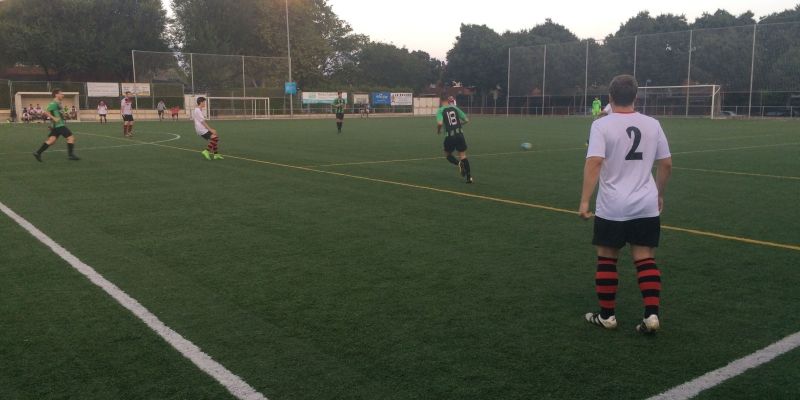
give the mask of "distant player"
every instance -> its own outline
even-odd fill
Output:
[[[342,93],[340,90],[338,93],[338,97],[334,100],[333,105],[333,110],[335,114],[336,122],[338,133],[341,133],[342,129],[344,116],[345,112],[346,100],[342,98]]]
[[[178,120],[178,116],[180,109],[180,107],[176,105],[170,109],[172,118],[175,122],[176,121]]]
[[[56,89],[52,91],[53,99],[42,112],[45,117],[49,118],[52,122],[52,126],[48,137],[38,150],[32,154],[38,162],[42,162],[42,153],[55,143],[59,136],[63,136],[67,140],[68,159],[74,161],[81,160],[74,153],[74,148],[75,138],[70,130],[66,127],[65,116],[65,111],[61,103],[64,96],[60,89]]]
[[[156,107],[159,119],[159,121],[163,121],[166,108],[166,106],[164,100],[162,100],[164,99],[160,100]]]
[[[461,127],[469,122],[467,115],[455,105],[450,103],[447,97],[441,96],[441,105],[436,114],[437,124],[437,134],[441,134],[444,125],[446,136],[444,140],[444,153],[447,160],[458,167],[461,176],[467,179],[465,182],[469,184],[473,183],[470,165],[466,152],[468,147]],[[452,155],[454,151],[458,151],[458,159]]]
[[[601,100],[597,97],[595,97],[592,103],[592,116],[596,119],[600,116],[602,105],[602,104]]]
[[[133,102],[132,95],[130,91],[125,91],[125,97],[122,99],[121,104],[120,112],[123,120],[123,133],[125,137],[133,137],[133,126],[134,122],[133,109]]]
[[[618,282],[617,263],[620,249],[629,243],[637,271],[638,282],[644,304],[644,319],[635,329],[641,333],[653,333],[660,329],[659,312],[661,285],[660,273],[655,260],[655,249],[659,246],[660,230],[660,214],[663,209],[664,193],[671,174],[672,162],[667,140],[659,121],[634,111],[634,107],[638,86],[634,76],[621,75],[614,78],[609,89],[613,113],[592,123],[589,147],[585,164],[583,186],[579,210],[580,217],[588,221],[594,214],[589,210],[590,201],[599,180],[599,191],[596,202],[593,243],[597,249],[596,290],[600,307],[599,313],[587,313],[584,318],[590,323],[608,329],[616,329],[615,305]],[[651,170],[657,163],[657,174],[654,180]]]
[[[105,102],[101,100],[98,104],[97,109],[98,116],[100,121],[100,123],[107,123],[108,106]]]
[[[198,97],[196,101],[198,107],[193,110],[192,114],[194,125],[197,135],[208,141],[207,148],[200,153],[208,160],[222,160],[223,158],[218,152],[218,146],[219,138],[216,130],[210,127],[206,120],[205,115],[206,101],[205,97]]]

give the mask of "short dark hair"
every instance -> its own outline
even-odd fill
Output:
[[[131,92],[129,91],[125,91],[124,95],[125,94],[128,95],[126,94],[131,94]]]
[[[57,94],[61,93],[61,89],[57,88],[52,90],[52,95],[54,98]]]
[[[632,105],[636,98],[638,90],[638,84],[635,78],[631,75],[619,75],[614,77],[609,88],[609,93],[612,101],[615,105],[624,107]]]
[[[207,100],[206,99],[206,98],[201,96],[196,99],[197,105],[199,105]]]

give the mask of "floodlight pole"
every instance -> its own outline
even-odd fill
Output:
[[[289,82],[293,82],[292,75],[292,62],[291,55],[290,34],[289,15],[288,0],[285,0],[285,11],[286,21],[287,43],[288,70],[289,76]],[[290,117],[293,117],[293,94],[290,93]]]
[[[190,57],[190,71],[191,81],[192,93],[193,95],[196,94],[195,91],[194,79],[193,66],[193,53],[189,53]]]
[[[243,55],[241,56],[242,62],[242,76],[243,92],[242,96],[245,97],[246,97],[246,86],[245,67],[245,56]]]
[[[635,79],[636,77],[637,58],[638,54],[638,36],[637,34],[634,38],[634,49],[633,70],[633,75]]]
[[[755,50],[756,46],[757,23],[753,25],[753,38],[752,42],[751,63],[750,85],[749,94],[748,117],[749,118],[751,117],[752,103],[754,76]]]
[[[544,116],[545,110],[545,99],[546,77],[547,54],[547,46],[545,43],[543,53],[543,69],[542,92],[542,116]]]

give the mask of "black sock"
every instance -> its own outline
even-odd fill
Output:
[[[459,162],[452,154],[448,154],[446,158],[449,162],[455,165],[458,165],[459,163]]]
[[[42,154],[49,146],[47,143],[43,143],[42,145],[37,151],[38,154]]]
[[[73,155],[74,147],[74,143],[67,143],[68,153],[69,155]]]
[[[461,164],[462,163],[467,178],[471,177],[471,173],[470,166],[469,162],[467,158],[465,158],[461,160]]]

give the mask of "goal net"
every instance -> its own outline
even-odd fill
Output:
[[[720,85],[687,85],[685,86],[650,86],[639,87],[636,106],[638,112],[653,116],[677,116],[718,118],[721,114],[721,98]]]
[[[270,97],[207,97],[207,111],[209,119],[268,119],[271,117],[270,106]]]

